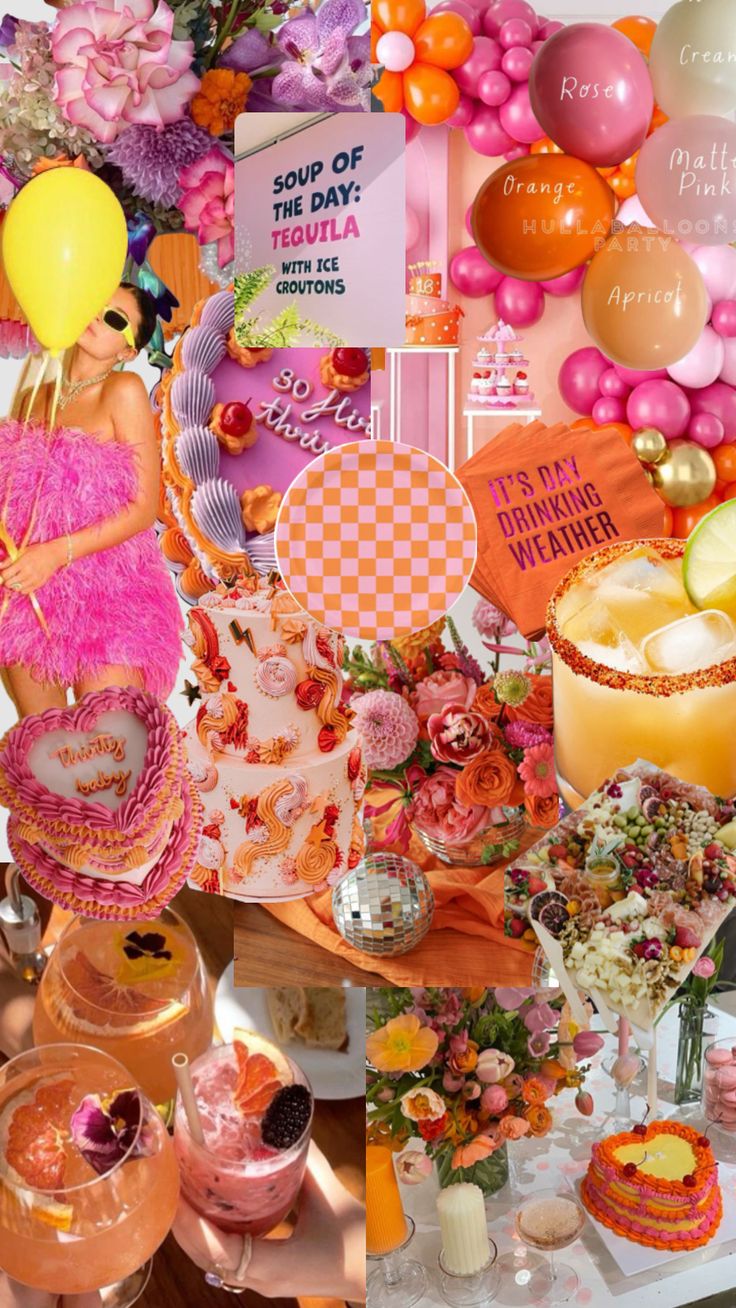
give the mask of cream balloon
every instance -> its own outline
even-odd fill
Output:
[[[659,24],[651,48],[649,66],[657,104],[672,119],[698,114],[727,115],[736,105],[736,3],[732,0],[680,0],[666,12]]]

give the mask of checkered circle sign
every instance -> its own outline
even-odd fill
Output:
[[[344,444],[315,459],[292,483],[283,499],[276,527],[276,554],[285,585],[305,610],[325,625],[362,639],[391,639],[422,629],[441,617],[461,594],[473,570],[476,551],[476,525],[473,511],[461,485],[440,461],[414,447],[382,440]]]

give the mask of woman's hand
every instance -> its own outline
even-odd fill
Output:
[[[250,1262],[243,1278],[243,1289],[249,1288],[266,1297],[338,1297],[360,1302],[365,1301],[365,1215],[363,1207],[344,1188],[316,1144],[312,1141],[300,1200],[297,1223],[290,1238],[254,1240]],[[225,1282],[232,1283],[225,1269],[237,1269],[243,1251],[243,1237],[222,1231],[198,1215],[182,1198],[173,1228],[174,1236],[187,1255],[206,1273],[217,1269]]]
[[[0,1308],[56,1308],[59,1296],[23,1286],[7,1277],[4,1273],[0,1272]]]
[[[27,595],[40,589],[66,562],[66,542],[60,539],[26,546],[15,561],[7,559],[0,565],[0,583],[12,590]]]

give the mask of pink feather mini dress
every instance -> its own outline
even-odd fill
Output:
[[[145,530],[120,543],[78,559],[57,571],[36,593],[51,636],[45,636],[29,598],[0,585],[0,666],[23,665],[36,680],[70,686],[115,664],[139,670],[145,688],[163,701],[172,691],[182,653],[181,636],[183,625],[177,598],[153,530]],[[80,429],[58,428],[50,435],[43,424],[0,421],[0,520],[19,546],[33,518],[28,544],[50,541],[107,520],[134,502],[139,488],[134,448],[116,440],[104,441]],[[8,557],[1,544],[0,557]]]

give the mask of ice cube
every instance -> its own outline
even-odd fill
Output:
[[[646,665],[633,644],[621,634],[618,644],[614,645],[599,644],[594,641],[581,641],[578,645],[579,651],[599,665],[623,672],[642,673],[646,671]]]
[[[736,628],[727,615],[719,610],[705,610],[682,618],[651,633],[642,643],[641,650],[649,669],[656,673],[673,675],[708,668],[736,654]]]
[[[637,550],[610,564],[594,575],[598,591],[604,593],[611,587],[642,592],[674,602],[686,600],[681,574],[680,560],[664,560],[644,550]]]

